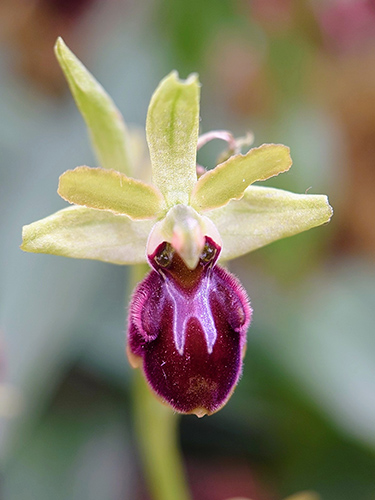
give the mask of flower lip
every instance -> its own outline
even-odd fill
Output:
[[[241,374],[246,335],[252,313],[246,293],[236,278],[216,264],[221,248],[210,238],[206,236],[204,247],[195,270],[189,270],[181,257],[168,242],[164,242],[148,257],[153,268],[134,292],[130,308],[128,338],[128,352],[133,365],[142,367],[150,386],[158,396],[177,411],[184,413],[195,413],[199,416],[213,413],[223,406],[230,396]]]

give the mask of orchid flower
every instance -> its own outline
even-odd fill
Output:
[[[41,220],[24,227],[22,249],[31,252],[39,252],[77,258],[95,259],[121,265],[148,263],[152,269],[133,293],[129,311],[127,351],[131,365],[142,368],[149,386],[159,398],[179,413],[212,414],[226,403],[239,379],[246,345],[246,333],[251,320],[252,312],[246,293],[237,279],[219,264],[278,240],[328,222],[333,212],[325,195],[298,194],[253,184],[287,171],[292,163],[288,148],[284,145],[264,144],[241,155],[240,144],[226,131],[214,131],[199,138],[199,109],[200,87],[197,75],[190,75],[184,82],[174,71],[162,80],[152,97],[147,116],[146,133],[152,168],[152,184],[134,178],[129,134],[120,114],[106,92],[59,38],[55,50],[75,100],[85,119],[101,168],[82,166],[67,171],[60,177],[58,194],[73,205]],[[217,167],[197,177],[196,149],[212,138],[225,139],[229,145],[229,153]]]

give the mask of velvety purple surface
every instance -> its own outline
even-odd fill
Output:
[[[128,341],[131,352],[143,359],[143,367],[147,380],[155,392],[179,412],[187,413],[204,410],[207,414],[217,410],[226,402],[239,378],[242,365],[242,351],[246,342],[246,331],[251,319],[251,311],[246,293],[236,278],[224,269],[215,265],[220,249],[210,238],[206,238],[207,245],[196,269],[192,271],[187,268],[177,253],[167,252],[166,244],[162,244],[150,258],[150,263],[154,268],[135,290],[130,307]]]

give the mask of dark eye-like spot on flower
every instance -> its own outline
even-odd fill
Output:
[[[157,253],[154,258],[155,262],[161,267],[165,268],[169,267],[172,262],[173,258],[174,252],[173,248],[170,243],[165,242],[160,248],[160,249]]]
[[[201,260],[204,262],[209,262],[214,259],[215,256],[217,251],[215,247],[208,241],[206,241],[201,256]]]

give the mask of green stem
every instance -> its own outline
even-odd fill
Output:
[[[137,370],[134,379],[135,386],[134,407],[135,425],[146,477],[153,500],[189,500],[190,496],[187,487],[179,448],[177,444],[179,415],[175,414],[171,409],[160,403],[150,391],[141,373]]]
[[[143,462],[145,475],[153,500],[190,500],[190,494],[187,486],[182,459],[178,443],[178,427],[179,415],[175,413],[168,407],[158,401],[149,388],[140,370],[136,370],[134,374],[134,410],[135,428],[137,435],[141,458]],[[132,275],[132,281],[138,281],[144,274],[144,266],[135,266]]]

